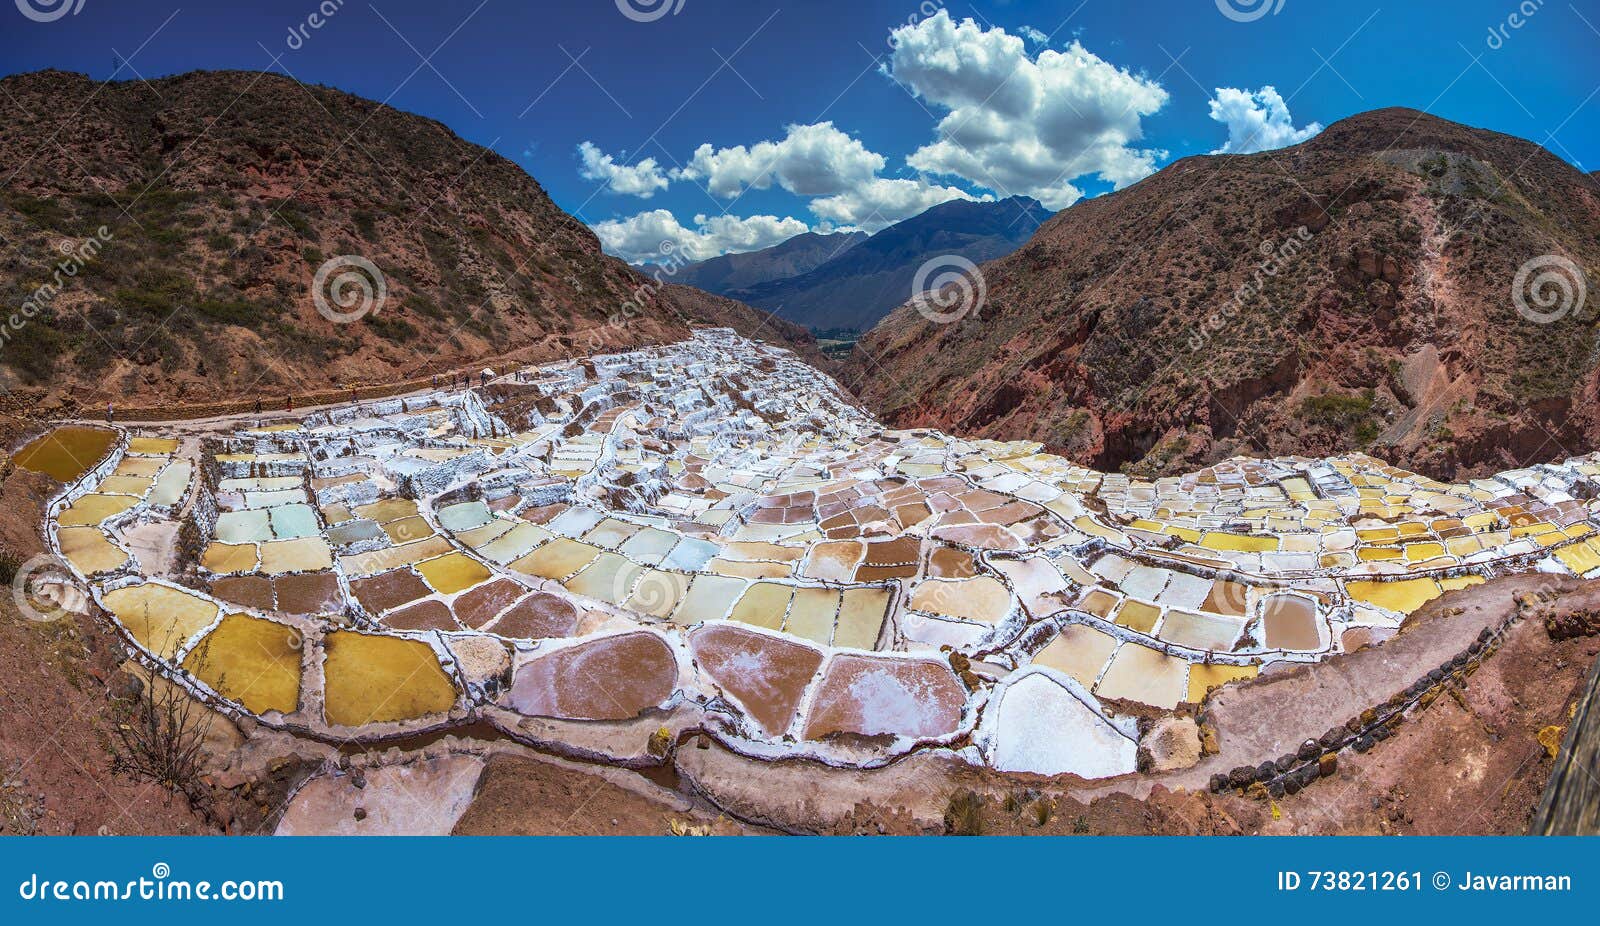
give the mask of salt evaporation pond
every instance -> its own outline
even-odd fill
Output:
[[[81,426],[63,426],[55,429],[33,440],[14,455],[13,461],[18,467],[47,475],[63,483],[71,483],[93,468],[104,457],[117,438],[117,434],[107,429]]]

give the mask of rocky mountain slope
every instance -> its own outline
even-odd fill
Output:
[[[977,262],[1000,257],[1018,248],[1052,214],[1038,202],[1024,196],[993,202],[950,201],[884,229],[802,274],[746,287],[713,290],[814,329],[866,330],[909,296],[918,268],[931,259],[955,255]]]
[[[1596,374],[1600,255],[1600,189],[1594,178],[1528,141],[1397,108],[1351,116],[1297,147],[1251,155],[1186,157],[1134,186],[1063,210],[1015,254],[982,266],[987,299],[953,323],[935,324],[909,304],[898,309],[859,343],[846,378],[889,421],[1004,438],[1033,438],[1097,466],[1162,472],[1235,453],[1318,455],[1355,447],[1435,476],[1458,477],[1592,449],[1600,440]],[[1587,300],[1579,303],[1580,275],[1587,275]]]
[[[684,266],[673,275],[674,282],[715,293],[726,293],[802,274],[841,254],[868,237],[865,232],[855,231],[827,235],[810,232],[796,236],[774,246],[754,251],[724,255]]]
[[[355,383],[384,383],[507,360],[532,360],[682,338],[696,322],[722,324],[805,348],[810,336],[780,321],[765,322],[746,306],[680,286],[661,287],[619,261],[603,255],[594,234],[558,207],[520,167],[433,121],[328,88],[258,72],[197,72],[150,82],[95,83],[81,74],[47,71],[0,79],[7,103],[0,118],[0,291],[7,306],[32,310],[6,328],[0,352],[0,386],[51,401],[191,402]],[[319,313],[313,295],[319,268],[345,254],[369,260],[382,275],[387,297],[354,322],[336,322]],[[325,293],[348,265],[335,265],[325,278]]]

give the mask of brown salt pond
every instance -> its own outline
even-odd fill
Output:
[[[288,714],[298,709],[301,672],[302,636],[293,628],[273,621],[231,613],[184,658],[183,667],[225,698],[241,704],[257,716],[273,710]]]
[[[1324,647],[1319,630],[1319,620],[1314,603],[1304,596],[1291,594],[1276,594],[1266,598],[1263,603],[1263,619],[1264,645],[1270,649],[1313,651]]]
[[[331,632],[325,640],[324,713],[329,723],[342,726],[359,726],[370,723],[407,720],[447,712],[456,701],[456,689],[444,672],[433,649],[420,641],[348,631]]]
[[[261,575],[241,575],[221,578],[214,581],[211,586],[211,594],[220,599],[249,608],[265,611],[275,609],[274,594],[271,580]]]
[[[383,624],[398,630],[417,631],[437,630],[448,631],[460,630],[454,619],[449,606],[437,600],[426,600],[391,612],[384,617]]]
[[[18,467],[47,475],[63,483],[71,483],[90,470],[103,459],[117,438],[116,432],[102,428],[78,426],[63,426],[46,433],[28,443],[12,457]]]
[[[526,588],[513,580],[501,577],[480,585],[463,593],[454,600],[452,607],[458,619],[464,624],[475,629],[482,627],[516,601],[527,592]]]
[[[637,632],[591,640],[545,655],[537,654],[518,668],[505,706],[524,715],[577,720],[621,720],[633,718],[668,699],[677,683],[678,666],[672,649],[652,633]]]
[[[432,590],[424,583],[420,576],[407,567],[365,578],[353,580],[350,584],[353,593],[362,606],[370,613],[376,615],[432,595]]]
[[[487,629],[503,637],[518,639],[544,639],[570,636],[576,632],[579,620],[578,610],[570,601],[546,592],[534,592],[511,606]]]
[[[930,737],[952,733],[958,726],[967,693],[948,666],[923,660],[889,659],[845,654],[836,656],[829,665],[806,719],[805,738],[818,739],[840,733],[868,736],[887,735]]]
[[[689,642],[696,661],[712,680],[742,705],[768,735],[776,736],[787,730],[793,720],[806,689],[821,663],[822,653],[811,647],[729,625],[707,625],[693,634]]]
[[[337,577],[332,571],[281,576],[273,580],[278,610],[294,615],[310,615],[334,613],[343,610],[343,599]]]

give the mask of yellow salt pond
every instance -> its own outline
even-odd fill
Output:
[[[321,536],[264,543],[260,545],[262,571],[273,575],[295,572],[317,571],[331,569],[333,562],[331,549]]]
[[[127,450],[128,454],[151,456],[163,456],[172,454],[178,449],[179,443],[177,439],[136,436],[130,438]]]
[[[57,520],[61,526],[97,525],[114,516],[130,510],[139,504],[139,499],[124,495],[110,495],[89,494],[80,497],[60,513]]]
[[[1600,548],[1592,541],[1583,543],[1571,544],[1555,551],[1555,556],[1577,575],[1582,576],[1591,571],[1600,568]]]
[[[1094,692],[1103,698],[1125,699],[1163,708],[1172,708],[1186,697],[1188,662],[1140,644],[1125,643],[1118,650]]]
[[[511,563],[508,568],[526,574],[554,580],[562,580],[576,573],[595,559],[601,552],[599,548],[577,541],[565,538],[558,538]]]
[[[77,570],[87,576],[116,569],[128,561],[128,554],[109,541],[99,529],[92,527],[67,527],[59,530],[58,539],[61,552]]]
[[[202,639],[184,658],[183,667],[225,698],[240,704],[255,714],[277,711],[288,714],[298,709],[301,674],[302,637],[294,628],[272,621],[240,614],[231,614],[224,617],[215,630]]]
[[[702,574],[694,577],[680,605],[671,618],[674,623],[687,625],[709,620],[720,620],[726,618],[735,601],[740,597],[747,584],[743,579],[718,575]]]
[[[825,645],[831,641],[835,620],[842,596],[838,590],[825,588],[803,588],[796,589],[794,600],[783,628],[786,632]]]
[[[1279,550],[1279,539],[1274,536],[1248,535],[1217,531],[1212,531],[1203,535],[1199,542],[1201,546],[1212,550],[1232,552],[1267,552]]]
[[[112,475],[118,477],[135,477],[152,478],[156,476],[166,464],[166,460],[153,458],[124,457],[112,471]]]
[[[324,713],[329,724],[351,727],[372,723],[407,720],[444,713],[455,704],[456,690],[431,648],[421,641],[347,631],[339,631],[329,634],[324,643]]]
[[[953,580],[934,579],[922,582],[913,593],[911,607],[924,612],[992,624],[1003,620],[1011,611],[1011,596],[1009,590],[997,580],[987,575],[972,578]]]
[[[1404,614],[1410,614],[1444,592],[1438,582],[1430,578],[1417,578],[1395,581],[1346,581],[1346,590],[1351,598]]]
[[[781,628],[793,594],[793,587],[771,582],[757,582],[750,587],[740,599],[731,616],[733,620],[773,630]]]
[[[96,488],[97,492],[105,494],[122,494],[141,497],[152,487],[154,480],[148,477],[140,476],[120,476],[112,475],[103,480]]]
[[[202,556],[202,566],[211,572],[221,575],[255,571],[258,563],[257,547],[253,544],[234,544],[217,541],[209,544]]]
[[[163,659],[172,659],[183,644],[212,623],[220,612],[216,603],[189,592],[158,584],[148,583],[116,589],[105,594],[103,598],[106,607],[144,648]]]
[[[1187,702],[1198,703],[1203,701],[1209,689],[1222,686],[1233,681],[1255,678],[1259,671],[1256,666],[1235,666],[1214,664],[1194,663],[1189,669]]]
[[[1058,636],[1034,657],[1033,662],[1059,671],[1071,677],[1088,689],[1092,689],[1103,669],[1117,648],[1118,640],[1087,625],[1071,624],[1063,628]]]
[[[876,587],[846,588],[842,594],[841,603],[833,641],[833,646],[868,650],[875,649],[884,624],[891,597],[889,589]]]
[[[416,501],[402,498],[391,498],[355,507],[354,512],[357,516],[384,523],[418,515]]]
[[[18,467],[47,475],[63,483],[70,483],[90,470],[103,459],[117,437],[117,433],[108,429],[78,426],[63,426],[40,436],[26,445],[13,456],[13,461]]]
[[[442,594],[454,594],[477,585],[490,578],[491,574],[481,563],[458,551],[419,563],[415,567],[423,576],[430,586]]]

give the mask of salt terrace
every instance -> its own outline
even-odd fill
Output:
[[[133,646],[201,699],[305,738],[376,742],[485,721],[520,743],[625,764],[647,764],[663,737],[698,728],[748,757],[808,756],[832,765],[876,767],[915,750],[940,750],[999,769],[1103,777],[1135,772],[1143,717],[1157,716],[1245,678],[1387,641],[1414,610],[1445,592],[1518,571],[1595,575],[1600,569],[1595,455],[1447,485],[1357,454],[1329,459],[1230,460],[1195,473],[1150,481],[1096,472],[1025,443],[882,429],[827,377],[783,351],[712,328],[676,345],[519,370],[472,388],[338,407],[272,423],[162,425],[122,429],[107,457],[50,506],[47,539]]]

